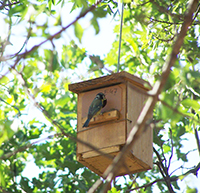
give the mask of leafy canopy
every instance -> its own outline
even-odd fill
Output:
[[[16,1],[0,1],[0,13],[6,32],[0,39],[0,59],[1,63],[0,82],[0,164],[0,189],[4,192],[86,192],[99,177],[76,161],[76,143],[72,139],[76,134],[76,119],[77,95],[68,91],[68,84],[72,82],[75,76],[77,81],[93,78],[108,74],[112,71],[116,72],[119,42],[118,43],[120,29],[118,12],[120,7],[116,1],[109,1],[80,0],[64,1],[47,0],[34,1],[22,0]],[[162,164],[170,180],[171,186],[176,192],[182,188],[188,192],[198,191],[188,183],[186,187],[181,187],[180,180],[187,178],[188,174],[192,173],[196,175],[199,168],[198,161],[193,165],[188,165],[191,169],[185,168],[191,155],[198,157],[200,152],[199,138],[200,94],[199,33],[199,15],[196,13],[192,24],[188,31],[178,57],[165,86],[154,109],[154,149],[160,156],[161,162],[154,153],[154,166],[152,170],[128,177],[117,178],[110,192],[114,193],[130,191],[142,185],[141,192],[152,192],[157,188],[162,192],[168,192],[167,186],[159,169]],[[125,1],[122,36],[120,71],[124,70],[148,81],[153,85],[160,77],[163,71],[163,66],[171,51],[173,43],[182,25],[189,1],[140,1]],[[102,30],[99,24],[100,18],[107,18],[110,14],[117,23],[113,34],[116,38],[112,45],[112,49],[105,56],[89,54],[82,44],[82,40],[87,33],[87,29],[83,25],[83,18],[90,14],[90,24],[97,35]],[[30,159],[41,171],[37,177],[29,178],[23,174]],[[195,146],[186,151],[182,148],[189,135],[193,135],[197,142]],[[59,14],[59,9],[71,6],[70,14]],[[71,23],[64,20],[74,13]],[[90,74],[80,72],[80,67]],[[135,175],[135,180],[131,179]]]

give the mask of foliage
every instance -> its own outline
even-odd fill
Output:
[[[109,13],[116,21],[119,7],[115,1],[99,1],[95,4],[94,0],[50,1],[42,0],[33,2],[27,0],[11,1],[0,1],[0,13],[7,33],[5,37],[0,37],[0,60],[1,64],[0,83],[0,163],[0,189],[5,192],[86,192],[99,177],[76,161],[76,143],[72,140],[76,135],[76,112],[77,96],[68,91],[68,85],[73,79],[80,80],[97,77],[116,71],[117,67],[118,42],[120,25],[116,25],[114,31],[116,38],[109,53],[105,56],[98,56],[90,55],[82,45],[82,40],[87,32],[81,20],[87,13],[91,14],[90,23],[97,35],[101,29],[99,22],[101,18],[106,18]],[[124,177],[124,184],[116,182],[109,192],[131,191],[141,186],[141,192],[153,192],[155,187],[162,192],[168,192],[167,186],[160,172],[158,165],[163,164],[165,175],[169,177],[173,190],[177,191],[181,189],[179,181],[186,178],[190,174],[197,175],[200,163],[196,162],[197,167],[190,164],[190,169],[185,168],[192,151],[198,158],[200,151],[199,136],[200,98],[200,69],[199,58],[200,50],[198,37],[200,32],[199,23],[200,18],[196,12],[192,25],[189,29],[174,67],[171,68],[171,73],[154,109],[154,167],[150,171],[138,173],[136,178]],[[173,44],[184,20],[184,15],[187,10],[189,1],[141,1],[125,2],[121,55],[120,71],[125,70],[148,81],[153,85],[160,77],[163,71],[163,67],[172,49]],[[38,177],[28,178],[24,173],[27,163],[32,160],[40,170]],[[69,24],[65,25],[65,20],[58,10],[68,5],[72,7],[69,15],[75,13],[79,15]],[[197,141],[197,148],[184,152],[183,144],[188,135],[194,135]],[[198,192],[195,188],[188,185],[185,192]],[[66,40],[65,32],[72,29],[70,40]],[[92,74],[87,76],[79,71],[80,68]],[[180,167],[173,168],[174,161]]]

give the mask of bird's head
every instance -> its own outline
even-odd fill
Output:
[[[100,93],[97,94],[96,97],[97,98],[101,99],[103,103],[102,108],[107,104],[107,100],[104,94],[100,92]]]

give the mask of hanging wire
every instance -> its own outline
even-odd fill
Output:
[[[121,15],[120,31],[119,41],[118,56],[117,73],[118,71],[119,73],[120,59],[121,47],[122,33],[123,19],[124,5],[123,0],[122,0]]]

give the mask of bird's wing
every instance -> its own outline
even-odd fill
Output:
[[[101,110],[102,106],[102,100],[98,99],[94,100],[91,104],[90,109],[89,107],[88,117],[91,116],[91,118],[95,115]]]

